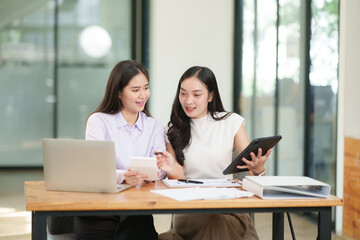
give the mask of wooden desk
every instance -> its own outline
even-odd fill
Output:
[[[331,211],[333,206],[339,206],[343,204],[341,199],[331,195],[329,199],[273,200],[264,200],[256,197],[248,198],[220,200],[200,200],[181,202],[150,192],[153,189],[161,189],[168,188],[159,182],[143,185],[140,189],[132,188],[116,194],[87,193],[52,191],[45,191],[44,181],[25,181],[26,210],[32,211],[32,239],[40,240],[47,238],[46,229],[47,217],[52,216],[79,216],[102,215],[118,215],[122,214],[133,215],[156,214],[185,213],[231,213],[254,212],[273,212],[273,239],[284,239],[284,212],[318,212],[318,240],[331,239]]]

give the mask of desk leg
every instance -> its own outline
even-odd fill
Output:
[[[331,239],[331,207],[327,207],[322,210],[319,211],[318,220],[318,235],[317,239],[320,240]]]
[[[46,226],[46,216],[37,212],[32,212],[32,230],[31,239],[34,240],[45,240],[47,239]]]
[[[274,212],[273,215],[273,240],[283,240],[284,238],[284,213],[277,212],[279,213]]]

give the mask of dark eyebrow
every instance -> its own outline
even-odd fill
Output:
[[[134,87],[130,87],[133,89],[141,88],[141,86],[132,86]],[[144,84],[144,87],[148,87],[149,85],[150,84],[146,84],[145,86]]]
[[[199,89],[198,90],[194,90],[191,92],[203,92],[203,90]],[[186,89],[182,88],[179,89],[185,91],[186,91]]]

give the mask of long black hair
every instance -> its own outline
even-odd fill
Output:
[[[183,109],[179,100],[179,96],[182,82],[187,79],[191,77],[195,77],[199,79],[204,85],[207,89],[209,93],[213,93],[212,101],[208,103],[208,111],[213,119],[217,121],[227,118],[231,113],[227,113],[221,117],[217,116],[216,112],[225,112],[220,96],[218,89],[217,82],[214,73],[210,69],[206,67],[195,66],[188,69],[181,77],[179,81],[177,90],[174,101],[173,100],[172,110],[169,123],[168,124],[169,129],[167,135],[171,144],[175,151],[176,158],[179,164],[183,166],[184,162],[184,156],[183,149],[189,145],[191,140],[191,133],[190,118],[184,113]]]
[[[146,77],[149,82],[149,77],[148,73],[146,69],[142,64],[132,60],[126,60],[120,62],[115,65],[110,74],[107,84],[104,96],[101,102],[95,111],[96,112],[100,112],[104,113],[115,114],[121,111],[123,107],[123,105],[119,97],[119,93],[122,92],[125,87],[129,84],[130,80],[138,74],[143,73]],[[151,116],[147,108],[147,102],[143,111],[147,116]]]

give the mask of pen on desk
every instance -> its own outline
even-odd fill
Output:
[[[193,183],[196,184],[203,184],[203,182],[199,181],[192,180],[182,179],[178,179],[179,182]]]

